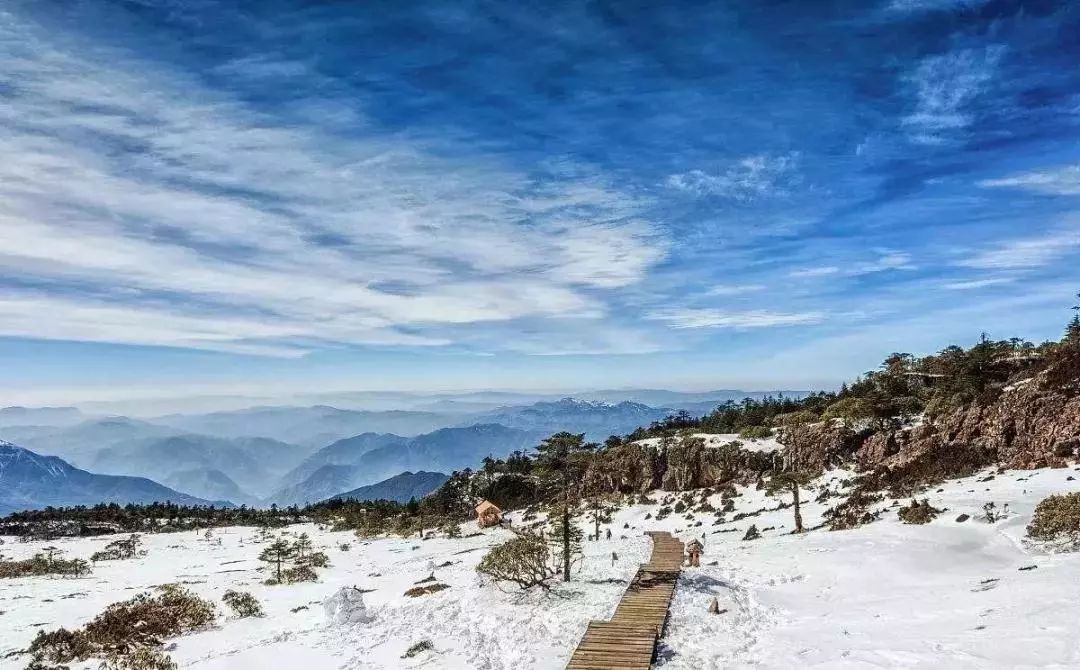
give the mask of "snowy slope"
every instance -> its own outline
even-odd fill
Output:
[[[263,602],[268,617],[256,620],[220,619],[217,628],[176,640],[172,656],[183,668],[249,670],[268,667],[337,668],[475,668],[481,670],[562,669],[588,620],[609,618],[629,578],[651,550],[644,529],[671,530],[685,539],[706,535],[705,567],[685,570],[676,593],[658,668],[1080,668],[1080,555],[1047,555],[1020,541],[1034,505],[1049,494],[1080,490],[1074,470],[1061,469],[978,475],[949,483],[925,493],[932,504],[949,510],[927,526],[899,524],[891,499],[881,520],[856,530],[790,536],[791,510],[768,511],[736,522],[714,525],[714,513],[672,514],[660,522],[654,518],[665,496],[677,500],[682,494],[651,493],[657,504],[625,507],[614,514],[611,539],[585,543],[585,565],[570,585],[558,585],[549,596],[483,585],[473,569],[486,549],[511,535],[499,528],[461,539],[384,539],[361,543],[348,533],[333,533],[303,526],[330,555],[332,567],[322,572],[319,584],[262,587],[253,529],[216,530],[220,547],[195,534],[147,536],[148,557],[102,565],[87,579],[0,579],[0,669],[23,667],[26,659],[3,658],[6,652],[24,646],[40,628],[83,623],[109,603],[156,584],[176,580],[217,601],[226,588],[248,589]],[[362,586],[374,621],[354,628],[329,625],[318,603],[344,585]],[[427,575],[433,564],[437,577],[451,589],[414,600],[402,593]],[[736,513],[776,507],[777,499],[740,487]],[[1009,505],[1014,515],[993,525],[974,518],[988,500]],[[73,556],[86,556],[109,539],[62,540],[58,545]],[[809,490],[804,511],[808,527],[819,523],[822,512],[840,498],[815,503]],[[410,644],[429,638],[436,648],[411,659],[400,658]],[[4,553],[24,557],[41,545],[7,542]],[[849,473],[833,471],[823,481],[838,492]],[[751,522],[762,530],[762,539],[746,542],[740,539]],[[725,612],[717,616],[705,612],[713,596]],[[974,517],[963,524],[954,521],[961,512]],[[339,542],[352,542],[351,552],[340,551]],[[709,500],[719,510],[719,495]]]

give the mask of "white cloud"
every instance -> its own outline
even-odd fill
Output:
[[[792,271],[788,273],[788,277],[807,279],[832,276],[842,276],[849,277],[896,270],[912,270],[916,268],[910,255],[904,252],[898,252],[882,251],[877,258],[871,261],[862,261],[854,263],[845,268],[834,265],[805,268]]]
[[[1013,282],[1014,278],[986,278],[988,279],[970,280],[945,283],[942,287],[948,290],[970,290],[1009,283]]]
[[[1048,265],[1080,250],[1080,229],[1062,228],[1040,237],[1017,239],[999,244],[994,248],[983,251],[959,262],[959,266],[982,269],[1011,269],[1034,268]]]
[[[745,203],[769,197],[789,196],[791,187],[799,180],[796,170],[798,153],[790,153],[785,155],[773,156],[763,154],[744,157],[716,175],[699,169],[669,176],[667,182],[670,187],[699,195],[714,195]]]
[[[841,268],[834,266],[823,266],[819,267],[813,267],[790,271],[789,276],[793,278],[812,278],[830,276],[841,273]]]
[[[978,182],[979,186],[986,188],[1016,188],[1049,195],[1080,195],[1080,165],[1070,165],[1054,169],[1038,170],[1003,178],[983,180]]]
[[[982,93],[995,76],[998,64],[1006,51],[1001,45],[982,48],[964,49],[925,58],[907,78],[914,91],[916,102],[915,109],[901,121],[916,143],[935,144],[943,142],[950,133],[968,127],[974,120],[970,106]]]
[[[765,290],[767,287],[761,284],[746,284],[742,285],[717,285],[712,287],[706,291],[706,295],[713,296],[726,296],[741,295],[747,293]]]
[[[595,318],[607,313],[607,293],[640,283],[668,253],[667,237],[640,214],[647,202],[612,187],[601,176],[582,170],[574,181],[543,183],[492,158],[464,153],[459,144],[374,135],[340,135],[323,124],[272,118],[186,74],[131,60],[126,53],[82,47],[69,53],[61,34],[43,34],[0,13],[0,82],[17,82],[0,115],[0,273],[21,279],[20,285],[54,286],[53,293],[10,287],[1,291],[0,335],[121,342],[293,355],[324,343],[428,345],[451,341],[435,331],[446,325],[571,316]],[[234,69],[256,77],[296,76],[296,64],[254,61],[234,64]],[[329,100],[325,108],[338,115],[341,103]]]
[[[678,308],[656,311],[646,316],[647,319],[668,323],[671,327],[680,329],[715,328],[750,329],[818,323],[825,319],[821,312],[793,313],[786,313],[761,310],[730,312],[718,309],[704,309]]]

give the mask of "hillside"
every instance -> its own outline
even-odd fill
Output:
[[[416,473],[405,472],[378,483],[362,487],[333,496],[333,499],[350,499],[358,501],[387,500],[403,503],[407,502],[411,499],[420,499],[434,491],[448,480],[448,476],[442,473],[421,471]]]
[[[208,505],[210,501],[179,492],[145,478],[94,474],[74,467],[57,457],[43,456],[6,442],[0,442],[0,516],[16,511],[56,506],[95,505],[101,503],[145,503],[170,501],[177,504],[194,505]]]

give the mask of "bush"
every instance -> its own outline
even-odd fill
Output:
[[[743,538],[741,538],[745,541],[755,540],[761,537],[760,533],[755,525],[752,524],[747,530]]]
[[[773,433],[769,427],[757,425],[758,426],[750,426],[740,429],[739,436],[746,439],[762,439],[771,437]]]
[[[446,537],[452,539],[456,539],[460,538],[462,534],[460,526],[458,523],[449,523],[442,529]]]
[[[938,516],[943,510],[938,509],[931,506],[925,498],[921,503],[913,498],[910,505],[905,507],[901,507],[898,511],[898,516],[904,523],[911,524],[924,524],[928,523]]]
[[[0,559],[0,578],[11,578],[31,576],[56,575],[77,577],[89,574],[91,570],[89,563],[82,559],[64,559],[58,558],[51,554],[47,555],[38,553],[29,559],[8,561]]]
[[[541,537],[533,535],[522,535],[495,547],[485,555],[476,568],[478,572],[495,580],[514,583],[523,589],[528,589],[537,586],[546,589],[550,587],[549,583],[554,575],[554,570],[548,566],[548,547]]]
[[[283,582],[288,583],[311,582],[317,581],[317,574],[313,568],[309,565],[303,564],[299,564],[293,567],[283,570],[282,575]]]
[[[410,646],[408,650],[402,655],[402,658],[411,658],[425,651],[431,650],[434,648],[433,643],[429,640],[423,640]]]
[[[104,657],[111,667],[126,670],[156,670],[170,668],[171,661],[159,653],[150,653],[161,647],[165,639],[203,628],[213,623],[216,615],[214,605],[175,584],[158,587],[159,594],[142,593],[128,600],[112,604],[81,629],[72,631],[62,628],[50,632],[40,631],[27,650],[32,656],[31,667],[44,669],[96,657]]]
[[[232,609],[237,618],[259,617],[263,616],[263,611],[261,606],[257,599],[250,593],[227,590],[221,600]]]
[[[1027,527],[1027,536],[1033,540],[1044,543],[1063,551],[1075,551],[1080,549],[1080,492],[1050,496],[1039,503],[1034,512],[1031,523]]]

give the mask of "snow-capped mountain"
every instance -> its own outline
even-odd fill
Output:
[[[0,514],[5,515],[15,511],[53,506],[94,505],[100,503],[148,503],[157,501],[191,505],[209,505],[210,501],[182,493],[145,478],[94,474],[74,467],[58,457],[43,456],[10,443],[0,441]]]
[[[505,407],[485,413],[469,422],[498,424],[512,428],[549,434],[561,431],[584,432],[589,440],[602,440],[610,435],[628,433],[641,426],[646,426],[673,413],[670,409],[653,407],[630,401],[611,403],[595,400],[583,400],[572,398],[565,398],[552,402],[538,402],[527,406]]]

